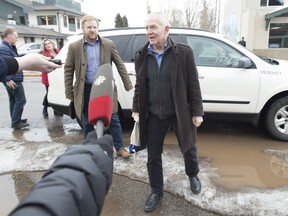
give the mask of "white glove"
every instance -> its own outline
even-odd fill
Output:
[[[139,113],[137,112],[132,112],[132,116],[135,122],[138,122],[139,120]]]
[[[199,127],[203,121],[203,120],[202,116],[193,116],[192,119],[192,123],[195,125],[193,126]]]

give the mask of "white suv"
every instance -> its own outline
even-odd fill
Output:
[[[276,139],[284,141],[288,141],[288,62],[279,60],[260,58],[244,47],[227,39],[221,35],[205,31],[181,28],[170,28],[170,37],[175,40],[187,44],[193,48],[197,60],[197,64],[205,114],[204,119],[226,120],[233,121],[247,121],[252,122],[255,126],[264,125],[270,135]],[[98,32],[100,36],[111,39],[114,43],[124,61],[132,83],[135,83],[135,72],[133,59],[135,52],[147,42],[144,28],[126,28],[122,29],[105,30]],[[69,115],[68,109],[70,101],[65,98],[64,79],[63,67],[49,74],[50,85],[49,89],[48,100],[52,107],[56,110],[65,114]],[[126,92],[117,71],[115,66],[113,66],[114,76],[118,89],[119,114],[123,118],[131,116],[132,98],[135,91]],[[55,59],[60,59],[65,63],[68,47],[71,42],[79,39],[84,36],[82,35],[68,37],[68,42],[61,50]]]

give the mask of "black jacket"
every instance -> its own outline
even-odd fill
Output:
[[[58,157],[50,168],[43,176],[39,183],[34,186],[31,191],[13,211],[8,215],[13,216],[44,216],[48,215],[52,216],[91,216],[100,215],[104,203],[104,199],[109,189],[112,182],[113,166],[113,152],[112,137],[108,134],[98,140],[94,131],[89,133],[83,145],[73,146],[66,150],[65,153]]]
[[[9,43],[4,40],[3,40],[1,45],[0,46],[0,57],[6,57],[8,56],[13,57],[19,57],[16,47],[14,45],[10,45]],[[24,71],[20,70],[15,73],[16,74],[6,76],[5,81],[9,81],[12,80],[16,82],[23,82],[23,72]],[[11,73],[10,71],[7,73],[12,74],[13,70]]]

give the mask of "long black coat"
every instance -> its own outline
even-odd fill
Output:
[[[170,73],[173,98],[177,119],[177,124],[179,132],[179,140],[178,140],[182,153],[184,153],[196,144],[197,136],[197,129],[192,122],[192,116],[204,116],[201,92],[198,77],[198,72],[195,64],[193,52],[189,46],[179,43],[177,43],[168,37],[169,42],[173,46],[165,52],[162,61],[170,61],[171,66]],[[147,98],[148,94],[147,83],[147,49],[149,42],[135,54],[135,60],[136,80],[132,111],[135,112],[139,112],[140,138],[140,142],[141,146],[146,144],[146,121],[148,117],[148,102]]]
[[[104,203],[104,199],[112,182],[113,166],[113,143],[111,135],[106,135],[97,140],[95,131],[89,133],[83,145],[75,146],[70,148],[56,160],[50,168],[44,175],[40,181],[33,187],[31,191],[8,216],[44,216],[48,215],[61,216],[93,216],[100,215]]]

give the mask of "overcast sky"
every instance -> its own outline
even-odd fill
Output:
[[[126,16],[128,20],[129,27],[144,26],[144,22],[146,17],[147,7],[147,0],[120,0],[122,1],[112,0],[95,1],[93,0],[85,0],[82,6],[82,11],[88,14],[94,15],[101,20],[100,29],[110,28],[114,27],[115,23],[114,21],[117,13],[120,13],[121,16]],[[184,1],[178,0],[148,0],[152,11],[160,11],[160,9],[168,6],[175,7],[181,7]],[[182,4],[179,6],[179,2]]]

